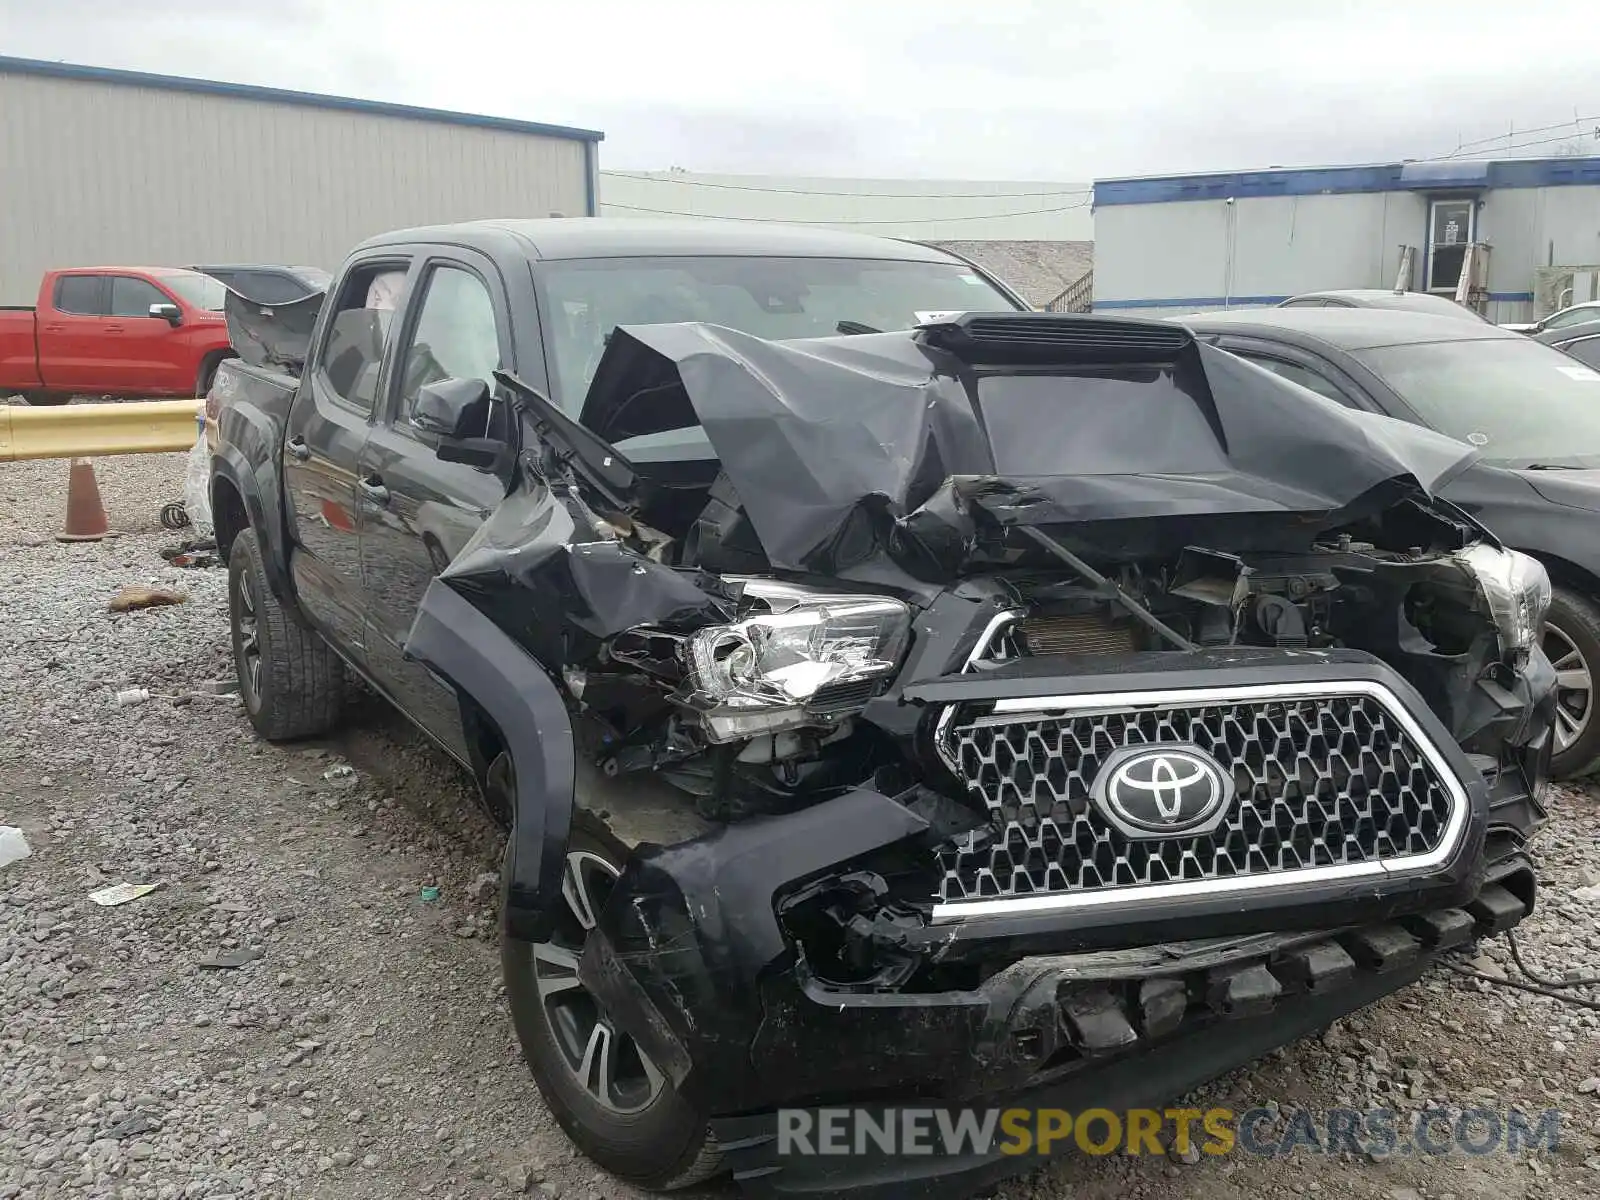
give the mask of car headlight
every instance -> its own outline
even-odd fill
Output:
[[[1498,549],[1481,543],[1461,552],[1458,556],[1473,574],[1507,650],[1528,650],[1538,643],[1551,598],[1551,584],[1546,570],[1538,560],[1520,552]]]
[[[819,714],[844,706],[843,685],[869,685],[896,672],[909,641],[910,612],[905,603],[886,597],[826,594],[766,581],[750,581],[745,590],[765,600],[773,610],[732,624],[704,628],[691,636],[688,646],[690,704],[699,710],[707,738],[714,742],[725,742],[813,723]]]

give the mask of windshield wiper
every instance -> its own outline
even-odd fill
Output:
[[[862,323],[850,320],[841,320],[836,326],[836,332],[848,335],[859,335],[876,334],[884,331]]]
[[[1534,462],[1523,465],[1520,469],[1535,471],[1568,470],[1582,470],[1586,468],[1576,464],[1566,463]]]

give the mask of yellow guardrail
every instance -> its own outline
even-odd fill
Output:
[[[40,406],[0,405],[0,462],[34,459],[179,451],[191,448],[197,439],[197,417],[204,411],[204,400],[174,400]]]

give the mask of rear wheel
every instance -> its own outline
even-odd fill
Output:
[[[1566,588],[1556,587],[1548,613],[1542,643],[1544,651],[1557,672],[1557,704],[1552,771],[1556,778],[1566,779],[1587,772],[1600,757],[1600,714],[1596,713],[1595,675],[1600,669],[1600,607],[1593,601]]]
[[[549,1109],[570,1138],[592,1161],[626,1181],[650,1190],[667,1191],[701,1182],[721,1170],[721,1157],[702,1113],[677,1093],[672,1083],[621,1029],[579,980],[577,968],[585,943],[620,872],[625,853],[598,822],[578,812],[568,841],[561,902],[549,940],[535,944],[508,938],[503,940],[503,965],[512,1018],[527,1061]]]
[[[246,713],[259,734],[270,740],[287,740],[325,732],[337,722],[343,705],[346,683],[343,664],[325,640],[273,594],[268,583],[255,530],[246,528],[237,535],[229,555],[229,611],[235,663]]]

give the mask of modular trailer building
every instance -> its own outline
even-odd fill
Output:
[[[335,269],[353,244],[388,229],[488,217],[595,216],[598,204],[598,131],[275,89],[0,56],[0,304],[32,304],[42,271],[54,267],[103,264],[148,265],[257,261]]]
[[[1345,288],[1401,288],[1455,296],[1464,269],[1468,272],[1467,301],[1495,322],[1530,320],[1566,304],[1596,297],[1600,266],[1600,157],[1487,161],[1450,160],[1323,168],[1097,180],[1094,186],[1094,312],[1155,315],[1275,304],[1296,293]]]

